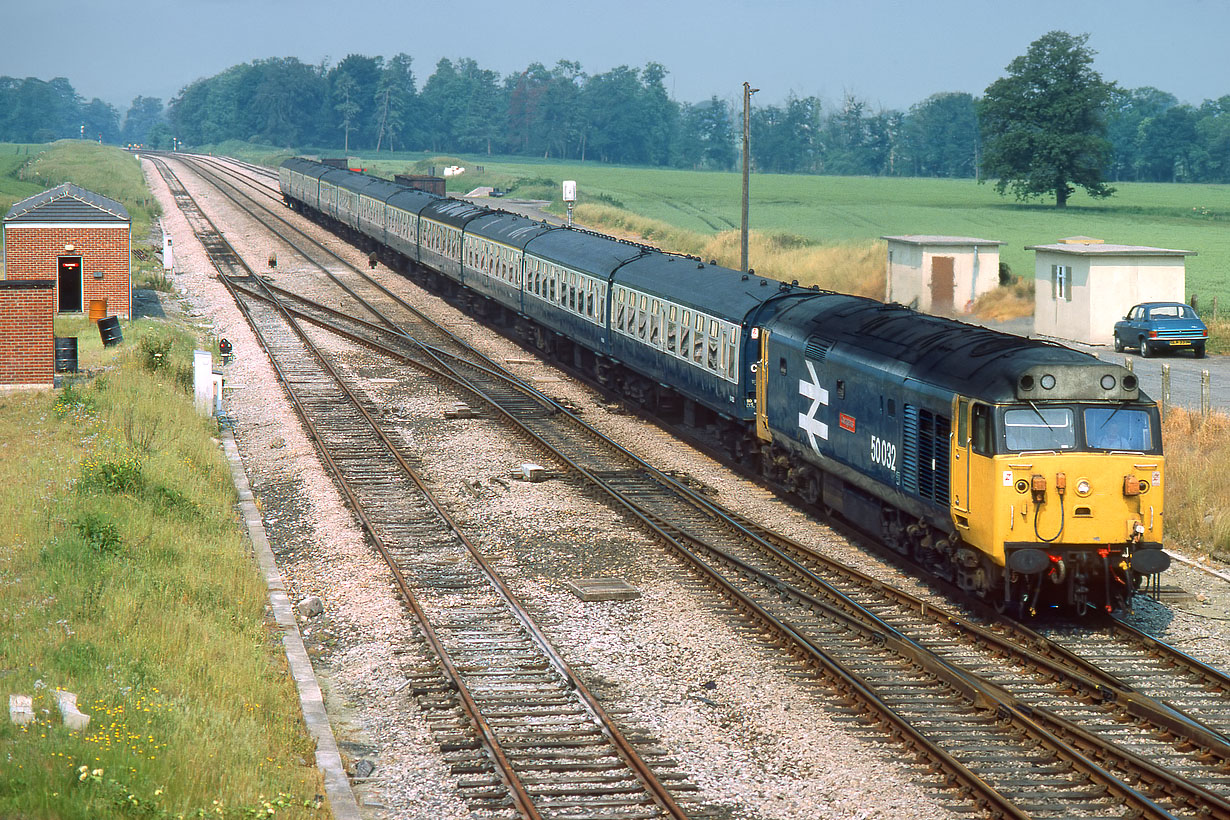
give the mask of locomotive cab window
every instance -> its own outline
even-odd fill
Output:
[[[1118,407],[1088,407],[1083,410],[1083,420],[1087,445],[1092,449],[1146,451],[1153,449],[1153,437],[1150,411],[1143,409],[1130,409]]]
[[[989,406],[975,403],[972,407],[970,430],[970,437],[972,448],[976,453],[983,455],[992,455],[992,420]]]
[[[1025,408],[1011,408],[1003,411],[1005,447],[1010,451],[1046,451],[1075,449],[1076,443],[1075,419],[1071,407],[1041,407],[1031,405]]]

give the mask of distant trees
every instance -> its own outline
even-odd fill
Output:
[[[239,140],[323,151],[398,150],[517,155],[728,171],[739,166],[742,112],[732,95],[691,103],[674,100],[667,90],[668,68],[656,62],[588,74],[579,62],[561,59],[552,68],[537,61],[504,77],[469,58],[441,59],[423,81],[416,75],[412,56],[402,53],[389,58],[352,54],[335,65],[303,63],[292,57],[252,61],[186,85],[166,106],[156,98],[137,96],[123,119],[106,102],[82,99],[66,79],[0,78],[0,141],[44,141],[85,136],[169,148],[173,137],[190,146]],[[1121,89],[1094,73],[1086,37],[1051,31],[1008,66],[1008,75],[990,86],[981,100],[967,93],[937,93],[903,111],[882,108],[849,92],[835,103],[789,93],[780,102],[753,105],[750,122],[753,169],[759,172],[970,178],[981,169],[997,179],[997,188],[1028,198],[1053,193],[1061,203],[1078,184],[1099,196],[1110,191],[1103,180],[1230,182],[1230,95],[1192,106],[1157,88]]]
[[[986,89],[979,110],[983,144],[982,169],[988,176],[999,177],[995,187],[1001,194],[1010,189],[1020,200],[1054,194],[1057,208],[1065,207],[1075,183],[1094,197],[1107,197],[1115,190],[1104,183],[1104,171],[1114,152],[1108,139],[1106,114],[1113,88],[1092,67],[1093,53],[1087,46],[1088,35],[1075,36],[1055,30],[1032,42],[1026,54],[1008,64],[1008,76],[995,81]]]

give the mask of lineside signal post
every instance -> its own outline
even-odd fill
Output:
[[[568,227],[572,227],[573,223],[572,215],[573,209],[576,199],[576,181],[572,180],[565,180],[562,184],[562,197],[567,209],[567,223]]]

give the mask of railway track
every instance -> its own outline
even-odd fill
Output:
[[[940,626],[958,621],[946,613],[919,620],[929,607],[866,595],[876,584],[853,583],[844,590],[806,565],[808,550],[738,520],[607,443],[595,446],[593,432],[577,437],[578,421],[560,408],[544,414],[541,404],[526,414],[524,406],[500,410],[581,476],[654,531],[724,591],[737,608],[777,633],[848,695],[880,710],[880,720],[992,812],[1010,816],[1042,816],[1075,808],[1081,816],[1230,816],[1216,789],[1224,790],[1225,751],[1220,733],[1162,704],[1134,694],[1131,687],[1076,661],[1039,663],[1040,653],[985,636],[958,642],[953,635],[974,634],[978,625],[963,621],[945,633]],[[500,393],[534,394],[470,352],[449,349],[450,333],[424,339],[430,328],[404,315],[390,316],[387,290],[380,306],[366,308],[377,320],[364,324],[338,317],[340,312],[281,295],[300,315],[326,327],[352,322],[346,332],[387,353],[435,370],[448,369],[468,389],[500,408]],[[1195,750],[1182,773],[1168,770],[1165,760],[1179,754],[1175,737]],[[1095,722],[1112,743],[1080,727]],[[990,651],[972,652],[980,643],[993,645]],[[1132,707],[1115,712],[1124,700]],[[1132,732],[1114,731],[1127,723]]]
[[[237,276],[233,251],[221,253],[216,262],[224,282],[240,281],[254,289],[230,288],[265,350],[326,463],[391,572],[440,668],[415,671],[408,679],[455,773],[464,775],[461,792],[472,811],[495,817],[511,808],[524,818],[613,817],[623,818],[702,817],[702,810],[684,811],[671,792],[694,790],[661,755],[647,762],[547,640],[528,613],[410,465],[397,444],[382,430],[373,409],[348,386],[290,315],[273,302],[255,297],[260,280],[249,270]],[[159,167],[193,226],[218,234],[206,247],[225,241],[164,164]]]

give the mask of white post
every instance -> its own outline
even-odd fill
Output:
[[[210,414],[213,397],[214,379],[212,360],[212,355],[210,351],[197,349],[194,353],[194,397],[197,410],[203,414]]]
[[[165,270],[171,270],[173,267],[173,260],[172,237],[168,234],[164,233],[163,260],[163,266]]]

